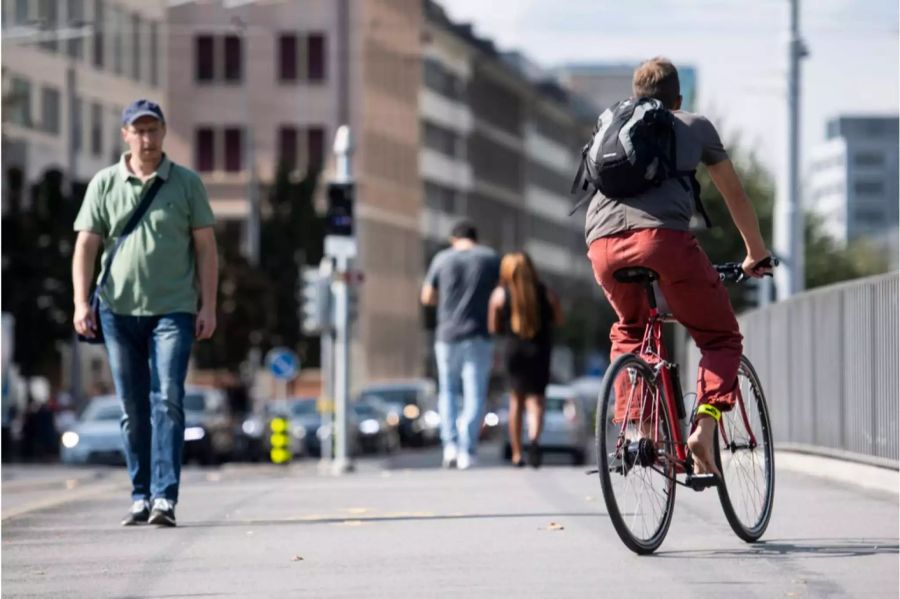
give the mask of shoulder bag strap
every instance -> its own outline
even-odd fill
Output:
[[[95,296],[104,285],[110,273],[110,268],[114,257],[124,241],[134,230],[146,212],[165,180],[157,174],[151,186],[144,195],[140,202],[131,215],[127,223],[115,245],[109,253],[105,261],[103,274],[94,292]]]

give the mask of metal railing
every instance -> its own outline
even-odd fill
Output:
[[[744,339],[744,352],[752,361],[762,381],[769,407],[776,447],[821,453],[896,468],[900,465],[898,450],[898,390],[900,386],[898,344],[898,273],[894,272],[814,290],[741,315],[739,320]],[[696,377],[699,351],[688,339],[688,367],[686,380]]]

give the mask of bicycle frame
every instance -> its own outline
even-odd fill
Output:
[[[676,404],[676,394],[670,371],[674,364],[668,361],[668,357],[662,341],[662,324],[666,322],[677,322],[671,314],[660,312],[652,282],[648,282],[646,286],[650,309],[649,316],[640,348],[639,355],[656,368],[657,374],[665,396],[670,420],[669,425],[675,452],[676,470],[685,472],[688,456],[678,416],[678,408]],[[749,437],[749,445],[751,449],[756,446],[756,440],[739,387],[735,401],[740,411],[742,420]],[[718,427],[721,441],[726,447],[730,444],[723,420],[719,420]]]
[[[646,287],[650,308],[649,317],[640,349],[639,355],[656,367],[658,379],[660,380],[666,400],[670,420],[669,427],[674,445],[675,457],[682,471],[687,458],[686,445],[682,436],[681,426],[677,418],[678,411],[675,401],[674,387],[669,370],[673,365],[668,359],[662,340],[662,324],[668,320],[672,319],[672,315],[660,312],[657,303],[652,283],[648,283]]]

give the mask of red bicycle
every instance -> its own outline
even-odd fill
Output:
[[[639,554],[652,553],[662,544],[671,522],[677,484],[699,491],[716,486],[726,518],[737,536],[748,542],[755,542],[763,535],[771,516],[774,493],[774,458],[771,426],[762,385],[749,359],[742,355],[738,375],[738,390],[735,408],[721,415],[715,441],[715,460],[723,479],[694,473],[693,460],[684,438],[692,428],[696,405],[687,413],[676,364],[669,361],[662,343],[662,323],[674,321],[673,315],[658,310],[654,283],[658,276],[654,271],[640,266],[618,270],[614,276],[619,282],[642,284],[648,292],[650,315],[639,353],[622,355],[615,360],[605,375],[598,400],[596,435],[599,476],[607,510],[617,533],[628,548]],[[715,266],[723,281],[740,283],[746,277],[739,263]],[[617,392],[627,399],[622,417],[615,418]],[[778,262],[773,259],[759,266],[774,266]]]

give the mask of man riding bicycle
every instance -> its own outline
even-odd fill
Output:
[[[720,476],[713,459],[713,435],[721,413],[732,409],[737,388],[737,373],[742,350],[742,337],[726,291],[710,261],[689,230],[695,202],[693,190],[674,177],[631,197],[612,199],[597,191],[592,199],[586,217],[585,234],[594,275],[620,320],[611,328],[611,361],[623,353],[638,353],[649,314],[647,294],[641,286],[617,281],[613,275],[620,268],[640,266],[654,270],[659,277],[658,284],[674,316],[686,327],[703,355],[699,365],[695,427],[688,440],[697,473]],[[676,173],[691,172],[702,162],[724,199],[731,216],[744,241],[747,254],[742,266],[747,275],[758,279],[772,270],[759,264],[770,256],[761,235],[757,217],[714,126],[704,116],[680,111],[682,100],[677,69],[668,59],[654,58],[637,67],[633,79],[633,97],[658,99],[674,115]],[[625,414],[625,394],[617,393],[616,418],[637,417]]]

